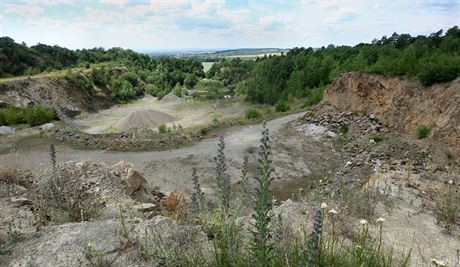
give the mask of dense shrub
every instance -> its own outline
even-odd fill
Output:
[[[285,112],[289,110],[290,108],[287,102],[285,101],[280,101],[276,104],[275,108],[277,112]]]
[[[27,123],[31,126],[35,126],[43,124],[51,121],[57,119],[57,115],[53,109],[41,106],[34,107],[20,108],[9,107],[0,111],[0,125],[14,125],[23,123]]]
[[[12,107],[8,107],[0,111],[0,122],[4,125],[13,125],[23,123],[25,122],[23,114],[23,112],[21,109]]]
[[[261,111],[260,113],[257,109],[252,108],[248,109],[245,113],[245,118],[247,119],[251,119],[258,118],[262,116]]]
[[[56,119],[58,117],[53,109],[41,106],[36,106],[38,107],[33,107],[25,109],[24,113],[25,121],[31,126],[35,126],[44,124]]]
[[[309,107],[318,104],[322,100],[324,93],[324,87],[320,87],[322,88],[316,88],[312,89],[308,92],[308,96],[306,102],[304,103],[304,107]]]
[[[168,129],[166,125],[164,124],[160,124],[158,127],[158,128],[159,133],[167,133]]]
[[[419,125],[418,127],[417,125],[416,132],[416,136],[418,139],[422,139],[427,137],[429,133],[430,129],[427,126],[423,125]]]

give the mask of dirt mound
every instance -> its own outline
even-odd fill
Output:
[[[413,81],[368,74],[351,72],[341,75],[329,86],[325,93],[323,104],[329,105],[341,110],[375,115],[381,123],[394,129],[415,137],[416,127],[423,124],[430,128],[430,136],[439,139],[450,146],[456,153],[460,153],[460,79],[453,81],[447,88],[442,85],[435,85],[428,87],[424,87],[417,81]]]
[[[165,103],[171,104],[175,104],[182,103],[184,100],[181,98],[171,93],[169,93],[161,99],[160,102]]]
[[[153,110],[140,110],[132,113],[120,120],[115,126],[119,130],[126,131],[132,128],[152,128],[156,127],[161,124],[171,122],[174,120],[174,117],[168,114],[159,111]]]

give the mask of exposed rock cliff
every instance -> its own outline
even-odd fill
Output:
[[[64,79],[44,76],[36,78],[27,78],[19,80],[14,80],[0,84],[0,100],[12,106],[24,107],[30,105],[43,105],[55,108],[58,114],[61,119],[72,118],[77,116],[86,112],[93,112],[99,109],[109,107],[112,103],[109,97],[103,93],[96,91],[96,95],[92,96],[83,88],[68,82]]]
[[[327,89],[324,96],[323,104],[329,105],[341,110],[375,115],[384,125],[409,135],[415,135],[417,125],[427,125],[430,129],[430,136],[434,138],[439,139],[448,145],[456,152],[460,152],[460,79],[457,79],[447,86],[439,85],[434,85],[430,87],[424,87],[417,81],[413,81],[361,73],[351,72],[339,76]]]

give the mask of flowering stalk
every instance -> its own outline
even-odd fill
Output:
[[[273,245],[270,241],[272,230],[270,226],[271,218],[270,213],[272,209],[271,193],[270,186],[273,179],[271,176],[273,170],[270,165],[271,150],[270,146],[269,131],[266,127],[266,122],[263,126],[262,136],[260,141],[259,160],[258,158],[259,167],[258,165],[259,176],[255,178],[258,183],[258,187],[256,190],[256,200],[252,216],[255,221],[254,225],[255,229],[251,231],[253,238],[251,245],[251,253],[255,262],[256,262],[258,266],[271,266],[273,259]]]
[[[305,255],[306,262],[302,265],[307,267],[319,266],[321,259],[321,248],[323,221],[323,214],[322,210],[317,210],[313,217],[313,223],[312,230],[309,235],[307,241]]]
[[[217,192],[218,202],[219,200],[219,205],[225,213],[229,207],[229,195],[230,179],[226,171],[227,169],[225,161],[226,159],[224,149],[225,151],[225,142],[222,134],[219,139],[217,154],[215,158],[216,168]]]
[[[198,177],[196,168],[194,166],[192,169],[192,179],[194,192],[192,194],[192,208],[195,213],[199,212],[202,207],[203,207],[204,203],[204,194],[201,189],[199,181],[199,177]]]

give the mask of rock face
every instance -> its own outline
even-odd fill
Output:
[[[323,104],[330,105],[340,110],[374,115],[381,123],[398,131],[414,136],[418,125],[427,125],[430,129],[430,136],[440,139],[460,154],[460,79],[455,80],[446,88],[441,85],[435,85],[428,87],[423,87],[418,81],[402,80],[398,78],[391,78],[375,75],[352,72],[339,76],[327,89],[324,96]]]
[[[59,79],[48,77],[41,77],[37,78],[31,78],[7,82],[0,85],[0,101],[6,105],[20,107],[25,107],[33,105],[43,105],[52,107],[57,111],[58,115],[61,119],[72,118],[86,112],[93,112],[99,109],[109,107],[112,103],[109,97],[101,93],[92,96],[83,88],[66,81],[65,79]]]

